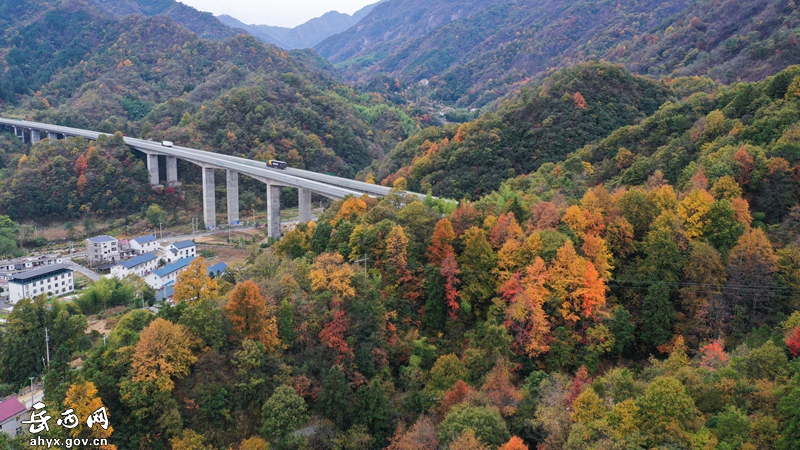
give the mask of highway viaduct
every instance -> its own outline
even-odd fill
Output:
[[[315,193],[333,199],[341,199],[350,195],[356,196],[367,195],[375,197],[386,196],[391,188],[304,170],[288,168],[284,170],[270,168],[263,162],[179,146],[165,147],[160,142],[124,137],[126,145],[145,154],[146,158],[150,184],[154,186],[160,185],[159,168],[159,156],[164,156],[166,161],[166,186],[178,185],[177,160],[181,159],[199,166],[202,170],[203,214],[206,229],[216,228],[216,214],[214,170],[226,170],[227,216],[229,226],[239,224],[239,195],[238,182],[240,174],[256,179],[266,184],[267,197],[268,237],[280,238],[280,187],[297,188],[299,201],[299,222],[311,221],[311,194]],[[14,134],[25,142],[33,144],[44,138],[53,139],[71,137],[80,137],[95,141],[102,133],[94,131],[14,119],[0,118],[0,126],[13,130]],[[408,192],[407,194],[423,197],[419,194]]]

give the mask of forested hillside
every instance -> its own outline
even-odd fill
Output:
[[[164,16],[150,17],[136,15],[120,18],[79,1],[59,3],[36,17],[23,15],[6,30],[4,45],[0,51],[6,70],[0,73],[0,94],[4,116],[26,116],[41,121],[159,140],[168,139],[181,144],[258,159],[281,158],[295,166],[352,176],[417,130],[417,123],[402,107],[394,106],[379,96],[358,92],[330,78],[329,69],[315,57],[304,53],[289,54],[243,34],[223,41],[205,40]],[[33,197],[22,196],[12,212],[14,219],[29,218],[38,206]],[[1,152],[13,168],[24,152],[4,145]],[[36,185],[41,192],[49,190],[42,177],[30,177],[25,186]],[[87,206],[92,213],[103,215],[123,213],[113,208]],[[14,173],[0,181],[8,191],[20,173]],[[78,195],[76,184],[64,195]],[[57,217],[48,212],[38,218]]]
[[[544,163],[562,161],[570,152],[603,138],[620,127],[633,124],[653,114],[667,99],[677,94],[667,84],[632,75],[623,68],[608,64],[588,63],[555,73],[540,85],[527,85],[517,97],[504,103],[494,112],[487,113],[477,120],[458,126],[430,127],[397,146],[386,159],[373,165],[377,180],[389,185],[399,177],[405,177],[411,190],[432,191],[434,195],[457,198],[469,195],[475,198],[497,189],[503,181],[516,175],[533,172]]]
[[[316,219],[248,248],[246,260],[213,277],[200,257],[175,279],[173,300],[150,312],[156,294],[140,277],[102,278],[68,300],[40,296],[19,301],[0,329],[0,396],[8,396],[40,376],[50,417],[72,408],[82,417],[105,405],[111,427],[52,427],[38,436],[50,438],[109,438],[108,450],[603,450],[607,449],[794,450],[800,440],[800,66],[787,66],[797,58],[795,3],[790,1],[582,2],[547,1],[527,4],[542,9],[537,23],[521,2],[384,2],[344,40],[383,27],[387,38],[378,47],[347,47],[374,87],[385,83],[394,101],[338,82],[312,52],[287,53],[245,35],[206,41],[167,17],[119,16],[79,0],[57,3],[0,3],[0,20],[7,25],[1,47],[2,114],[100,129],[110,134],[94,142],[72,139],[25,144],[7,133],[0,135],[0,214],[31,221],[136,218],[153,202],[175,217],[198,204],[197,168],[180,167],[184,188],[151,189],[142,159],[122,144],[122,133],[259,159],[280,158],[295,166],[362,178],[394,187],[386,198],[350,197],[330,203]],[[405,37],[437,34],[443,53],[427,55],[443,65],[430,80],[431,95],[468,105],[506,96],[495,108],[466,123],[434,126],[438,116],[404,100],[400,73],[428,76],[413,54],[392,53]],[[18,255],[13,220],[0,215],[0,251]],[[12,438],[0,432],[0,448],[30,449],[29,435]],[[459,48],[471,59],[451,68],[447,53]],[[392,60],[397,72],[372,78],[371,69]],[[402,195],[405,189],[432,192],[426,199]],[[473,66],[453,81],[440,74]],[[493,15],[514,29],[479,20]],[[520,73],[493,85],[495,74]],[[255,201],[242,182],[242,203]],[[41,356],[48,335],[50,365]]]
[[[423,2],[406,0],[392,0],[377,7],[356,27],[319,44],[316,49],[339,67],[348,79],[366,83],[382,73],[397,78],[406,85],[430,79],[430,97],[451,104],[481,106],[501,97],[519,85],[543,78],[552,70],[595,59],[623,64],[634,73],[655,77],[691,75],[706,75],[717,81],[758,80],[796,62],[800,54],[796,29],[800,23],[796,4],[791,0],[720,1],[700,0],[670,1],[650,0],[606,1],[520,0],[484,3]]]

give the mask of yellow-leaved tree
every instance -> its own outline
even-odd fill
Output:
[[[109,411],[105,407],[101,398],[97,395],[98,391],[94,383],[82,380],[78,380],[68,388],[64,402],[65,409],[72,409],[74,413],[78,418],[79,424],[69,430],[70,436],[74,438],[89,439],[108,439],[114,432]],[[86,425],[86,421],[90,416],[99,411],[103,411],[108,421],[105,428],[102,423],[93,423],[91,427]],[[117,450],[115,445],[109,444],[98,448],[109,450]]]
[[[338,253],[322,253],[315,258],[311,271],[308,273],[313,291],[323,291],[328,290],[333,292],[342,299],[355,296],[356,292],[351,282],[353,274],[353,270],[349,264],[345,263],[343,257]]]
[[[195,339],[184,326],[170,322],[161,318],[157,318],[141,332],[139,341],[136,345],[132,360],[133,382],[152,382],[155,386],[156,390],[163,391],[171,390],[174,385],[173,378],[181,378],[189,374],[190,368],[197,359],[192,350]]]
[[[203,257],[198,257],[191,262],[187,268],[178,275],[175,285],[173,298],[176,303],[183,301],[192,303],[204,299],[215,299],[219,292],[219,286],[216,280],[211,278],[208,274],[208,268]]]

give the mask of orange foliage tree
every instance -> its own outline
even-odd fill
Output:
[[[278,331],[275,317],[269,317],[265,298],[261,294],[259,288],[253,281],[248,280],[240,284],[237,284],[231,293],[229,300],[224,307],[227,316],[231,322],[233,330],[241,339],[250,339],[260,341],[269,352],[279,347]]]
[[[509,441],[501,446],[498,450],[529,450],[528,446],[525,445],[522,439],[514,435]]]
[[[445,297],[449,317],[453,320],[457,320],[457,316],[460,305],[458,301],[460,294],[456,286],[461,282],[457,277],[461,272],[453,251],[448,251],[445,255],[440,268],[440,273],[444,279]]]
[[[431,245],[428,248],[428,259],[430,264],[437,266],[441,264],[445,256],[449,252],[453,252],[453,248],[452,244],[456,236],[451,222],[446,218],[439,220],[435,226],[431,241]]]
[[[141,332],[139,341],[136,345],[132,360],[133,382],[153,382],[157,390],[168,391],[172,389],[174,385],[172,378],[181,378],[189,374],[190,368],[198,358],[192,352],[195,339],[184,326],[170,322],[158,317]]]
[[[502,291],[502,297],[508,304],[505,314],[506,319],[505,324],[514,334],[515,339],[511,347],[520,352],[525,351],[531,358],[549,351],[548,339],[550,328],[547,314],[543,311],[543,305],[548,292],[545,286],[547,278],[547,272],[544,262],[541,258],[536,257],[535,263],[527,268],[527,275],[523,281],[519,272],[504,284]]]

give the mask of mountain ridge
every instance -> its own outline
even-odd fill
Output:
[[[294,27],[287,27],[252,24],[247,24],[229,15],[216,16],[221,22],[233,28],[242,29],[265,42],[273,44],[289,50],[313,47],[325,39],[351,28],[371,12],[374,7],[385,0],[377,2],[363,7],[351,15],[334,11],[329,11],[319,17],[314,18]]]

